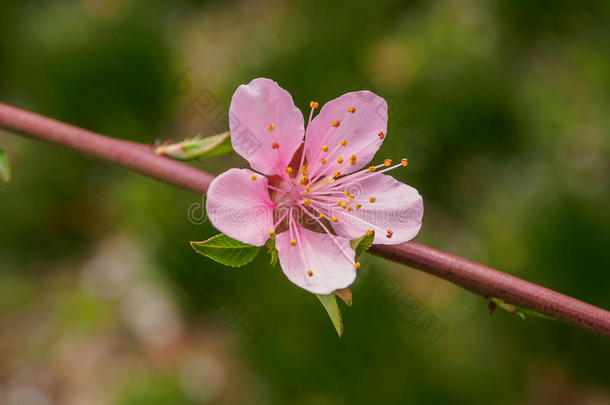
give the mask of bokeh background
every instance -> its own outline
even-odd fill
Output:
[[[389,101],[389,134],[377,159],[409,157],[410,165],[394,175],[421,190],[426,208],[423,230],[415,240],[489,265],[610,309],[610,5],[609,1],[529,0],[343,1],[219,1],[97,0],[53,1],[0,1],[0,100],[115,137],[150,143],[226,131],[229,100],[237,86],[259,76],[273,78],[289,91],[305,113],[312,98],[322,103],[354,89],[371,89]],[[278,267],[270,267],[265,254],[243,269],[225,268],[194,254],[187,241],[205,239],[216,233],[201,212],[202,198],[56,147],[0,132],[0,144],[10,156],[14,179],[0,188],[0,403],[11,405],[86,404],[429,404],[433,403],[512,404],[610,404],[610,346],[607,340],[557,322],[529,317],[522,320],[499,309],[490,317],[485,300],[421,272],[372,257],[364,257],[362,274],[354,285],[354,307],[343,306],[345,335],[339,340],[317,298],[289,283]],[[217,173],[246,163],[236,155],[198,162],[202,168]]]

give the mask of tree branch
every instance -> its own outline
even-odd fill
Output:
[[[480,264],[412,242],[398,245],[376,245],[371,248],[370,252],[382,257],[413,267],[444,279],[486,298],[495,297],[512,304],[529,308],[557,319],[610,338],[610,312]],[[200,194],[205,193],[214,176],[191,166],[171,159],[155,155],[149,146],[111,138],[69,125],[49,118],[0,103],[0,127],[20,133],[29,137],[57,144],[96,158],[151,177],[166,183]]]

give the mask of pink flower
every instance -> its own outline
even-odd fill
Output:
[[[312,121],[313,112],[319,105],[312,101],[308,127],[304,130],[304,119],[289,93],[272,80],[258,77],[247,85],[241,85],[233,96],[229,112],[231,140],[235,151],[247,160],[254,171],[247,169],[231,169],[217,177],[209,188],[206,208],[212,224],[226,235],[244,243],[262,247],[270,237],[275,237],[281,267],[288,279],[300,287],[317,294],[326,294],[351,285],[361,264],[355,261],[355,253],[349,241],[375,230],[374,244],[398,244],[412,239],[419,231],[423,214],[423,200],[416,190],[383,173],[397,167],[406,166],[406,159],[393,166],[390,160],[375,166],[365,167],[380,147],[385,137],[387,121],[387,105],[384,99],[368,91],[351,92],[327,103]]]

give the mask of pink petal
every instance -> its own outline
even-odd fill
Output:
[[[356,271],[354,267],[354,260],[355,252],[350,246],[349,240],[341,237],[332,237],[327,234],[318,233],[296,225],[296,234],[291,235],[289,231],[284,232],[276,236],[276,247],[278,251],[280,264],[283,271],[290,281],[302,288],[315,294],[329,294],[338,289],[344,288],[352,284],[356,276]],[[293,237],[298,242],[293,246],[290,242]],[[308,271],[312,271],[312,275],[308,275]]]
[[[207,193],[206,210],[208,217],[213,225],[220,231],[230,237],[241,242],[257,246],[263,246],[269,237],[269,230],[273,229],[273,220],[274,204],[270,199],[267,187],[267,181],[266,177],[259,175],[248,169],[230,169],[215,178],[211,184]]]
[[[294,153],[302,143],[304,131],[304,121],[302,113],[294,104],[291,95],[274,81],[263,78],[253,79],[248,85],[240,85],[233,95],[229,112],[229,120],[232,145],[236,152],[247,160],[253,169],[268,175],[279,174],[283,172],[289,163]]]
[[[384,99],[368,91],[359,91],[346,94],[325,104],[307,129],[305,144],[306,156],[311,168],[315,170],[322,168],[325,173],[332,173],[337,169],[343,174],[354,172],[369,163],[381,145],[385,136],[387,121],[387,104]],[[350,160],[351,155],[356,156],[356,163],[351,165]],[[321,150],[325,144],[329,147],[328,153]],[[328,161],[324,166],[320,164],[322,157]],[[346,141],[346,146],[339,146],[342,140]],[[339,157],[343,159],[343,163],[336,162]],[[338,126],[333,126],[333,122],[338,122]],[[384,137],[378,136],[381,131]],[[350,108],[355,109],[350,113]]]
[[[423,209],[423,201],[416,189],[398,181],[390,176],[382,174],[374,174],[366,179],[340,188],[348,189],[356,198],[348,204],[353,207],[357,204],[362,204],[361,208],[348,211],[340,207],[333,208],[332,215],[337,215],[338,221],[332,224],[334,230],[340,235],[352,239],[362,236],[369,229],[375,231],[374,244],[399,244],[413,239],[418,233],[422,225]],[[375,203],[370,202],[370,196],[375,196]],[[391,237],[387,238],[388,230],[392,231]]]

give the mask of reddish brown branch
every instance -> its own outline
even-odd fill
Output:
[[[529,308],[573,325],[610,337],[610,312],[575,299],[471,261],[455,256],[412,242],[399,245],[376,245],[372,247],[371,252],[380,256],[424,271],[444,279],[482,296],[499,298],[509,303]],[[143,174],[173,185],[201,194],[205,193],[214,176],[186,164],[156,155],[145,145],[111,138],[7,105],[0,103],[0,127],[15,131],[30,137],[57,144]]]

